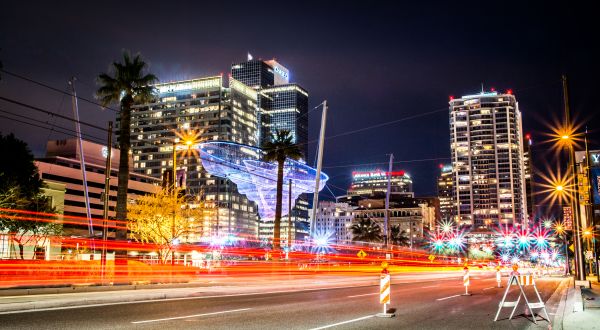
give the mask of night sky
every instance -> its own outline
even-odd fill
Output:
[[[310,91],[310,109],[327,99],[330,106],[326,136],[324,170],[331,176],[330,187],[334,194],[341,195],[348,186],[352,169],[386,167],[387,154],[393,153],[397,161],[395,170],[403,169],[412,175],[417,196],[435,196],[435,179],[439,172],[438,164],[449,161],[448,98],[480,92],[482,82],[485,89],[513,90],[520,104],[525,132],[530,132],[536,144],[536,167],[542,171],[555,166],[547,145],[540,145],[549,124],[562,113],[560,75],[566,73],[570,81],[572,108],[579,122],[589,127],[592,145],[597,147],[600,116],[598,97],[600,28],[596,10],[573,1],[512,3],[505,1],[464,3],[419,1],[414,4],[397,5],[367,1],[360,4],[313,2],[214,1],[210,2],[147,1],[130,4],[108,1],[60,3],[46,2],[5,1],[0,12],[0,59],[5,69],[66,91],[69,77],[76,76],[78,96],[93,98],[96,75],[107,70],[111,61],[119,59],[123,49],[141,53],[162,82],[229,72],[231,62],[245,60],[248,51],[256,58],[276,58],[291,71],[291,79]],[[0,95],[71,117],[71,98],[2,73]],[[44,155],[46,140],[62,138],[66,135],[20,123],[0,117],[0,133],[11,132],[28,143],[36,155]],[[114,112],[80,101],[81,120],[103,126],[114,117]],[[17,118],[4,112],[16,113],[72,129],[73,122],[55,119],[0,101],[0,115]],[[318,138],[320,110],[310,113],[310,141]],[[84,132],[104,140],[105,133],[84,128]],[[314,162],[316,143],[310,143],[309,164]],[[389,125],[357,132],[363,128],[392,121]],[[326,189],[322,197],[332,195]]]

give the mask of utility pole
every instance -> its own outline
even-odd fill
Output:
[[[105,278],[107,258],[106,244],[108,233],[107,221],[108,217],[109,207],[110,185],[111,169],[112,145],[112,136],[113,122],[109,120],[108,125],[108,130],[106,162],[105,171],[105,185],[104,189],[103,212],[103,227],[102,236],[103,242],[101,258],[101,265],[102,279]]]
[[[383,234],[384,242],[384,247],[387,249],[389,245],[389,204],[391,185],[391,181],[393,162],[393,153],[391,153],[389,160],[389,166],[387,176],[387,186],[385,203],[384,226],[384,236]]]
[[[576,280],[580,281],[584,281],[586,276],[585,272],[585,268],[582,250],[581,233],[581,225],[580,220],[578,184],[575,162],[575,155],[573,137],[569,135],[570,143],[568,147],[569,157],[569,167],[571,168],[573,190],[573,195],[571,201],[574,224],[574,244],[575,252],[576,274]],[[567,79],[566,75],[562,75],[562,82],[564,102],[565,122],[565,129],[570,129],[571,125],[568,92]],[[573,132],[569,132],[570,135]]]
[[[82,143],[81,129],[79,115],[77,98],[74,83],[76,79],[74,76],[68,83],[71,87],[72,93],[72,105],[75,122],[76,133],[77,139],[77,145],[80,157],[80,166],[82,174],[82,178],[84,191],[84,199],[88,224],[89,235],[92,239],[94,235],[93,221],[91,215],[89,197],[86,172],[85,167],[85,161]]]
[[[320,181],[322,165],[323,150],[325,133],[326,122],[327,112],[327,103],[326,99],[323,103],[323,107],[321,123],[318,148],[317,169],[315,183],[315,188],[313,196],[313,209],[311,222],[310,233],[311,238],[313,238],[315,233],[316,217],[317,213],[319,188],[320,188]]]

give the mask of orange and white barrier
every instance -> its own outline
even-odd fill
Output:
[[[496,277],[497,287],[500,288],[502,287],[501,282],[501,274],[500,267],[497,267],[496,270]]]
[[[508,319],[512,319],[518,306],[522,298],[525,302],[525,305],[527,309],[532,316],[532,321],[537,324],[536,316],[533,312],[533,309],[539,309],[544,313],[546,321],[550,322],[549,316],[546,310],[545,305],[536,287],[534,275],[532,274],[523,275],[518,272],[518,265],[513,265],[513,271],[511,274],[507,283],[507,287],[501,300],[496,314],[494,320],[497,321],[502,308],[512,308],[512,311]],[[517,301],[506,301],[507,296],[512,286],[515,286],[519,291],[519,295]],[[525,286],[532,286],[538,302],[530,302],[523,288]],[[539,313],[538,311],[538,316],[542,316]]]
[[[390,302],[390,282],[391,278],[389,273],[384,273],[382,272],[380,279],[380,303],[386,305],[384,304],[389,304]],[[384,307],[384,312],[385,310],[385,306]]]
[[[390,302],[391,292],[391,277],[387,269],[388,265],[387,262],[382,262],[382,270],[380,276],[380,288],[379,292],[380,296],[380,303],[383,304],[383,312],[376,315],[376,316],[381,317],[392,317],[396,314],[387,312],[387,306]]]
[[[463,295],[470,295],[468,289],[468,288],[470,285],[470,279],[469,270],[467,266],[465,266],[464,268],[463,283],[464,287],[465,285],[465,294]]]
[[[535,285],[534,278],[534,276],[530,275],[516,275],[520,278],[518,278],[520,284],[523,286]]]

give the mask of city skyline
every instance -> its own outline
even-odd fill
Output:
[[[446,104],[449,95],[464,95],[479,91],[482,82],[486,89],[493,87],[499,90],[513,89],[521,103],[524,131],[532,134],[535,150],[548,125],[539,120],[544,113],[553,113],[558,118],[561,111],[560,73],[568,73],[571,85],[573,108],[581,110],[580,121],[587,120],[593,135],[599,117],[586,109],[593,105],[594,51],[584,48],[585,35],[591,33],[585,20],[574,20],[582,8],[569,6],[562,26],[555,20],[527,16],[538,8],[534,5],[520,6],[521,12],[501,13],[505,23],[497,29],[468,30],[461,46],[453,46],[457,54],[437,51],[447,47],[464,24],[452,25],[447,32],[440,27],[451,18],[445,16],[447,9],[468,15],[487,8],[488,4],[479,9],[469,6],[437,7],[419,21],[410,18],[410,13],[421,11],[420,5],[409,5],[399,14],[405,19],[394,25],[384,19],[398,9],[390,5],[388,13],[353,4],[337,14],[335,4],[322,5],[323,14],[310,14],[314,19],[326,14],[329,20],[322,25],[308,25],[309,31],[332,31],[319,36],[296,33],[302,11],[284,18],[272,17],[283,28],[273,32],[274,36],[264,39],[255,33],[262,26],[250,27],[249,34],[242,36],[232,27],[224,27],[223,33],[231,37],[228,44],[209,35],[201,46],[193,47],[184,40],[190,34],[183,32],[165,40],[179,46],[167,53],[147,42],[146,34],[134,37],[125,26],[115,23],[114,30],[101,31],[101,21],[84,11],[58,22],[49,15],[43,15],[45,4],[29,9],[39,18],[36,22],[24,18],[16,23],[11,16],[2,20],[3,30],[13,32],[0,37],[0,57],[6,70],[66,90],[66,81],[72,76],[78,76],[77,94],[90,100],[96,87],[94,78],[125,49],[141,53],[150,64],[150,69],[164,82],[228,72],[232,63],[244,61],[249,53],[256,59],[276,59],[290,69],[289,76],[292,81],[298,81],[311,92],[309,111],[327,98],[330,106],[324,167],[331,175],[331,189],[338,196],[350,185],[353,166],[374,163],[384,167],[389,153],[394,153],[398,168],[406,169],[413,176],[416,195],[435,196],[437,165],[450,161],[450,151],[446,142],[448,134]],[[31,103],[64,114],[70,114],[69,102],[62,95],[4,74],[0,84],[4,96],[16,96],[23,88],[31,91]],[[387,44],[385,48],[374,46],[371,50],[351,48],[353,37],[367,35],[373,29],[385,29],[391,35],[397,33],[403,45]],[[508,35],[512,49],[476,57],[468,55],[484,45],[481,37],[494,34]],[[13,131],[29,142],[36,155],[42,155],[46,139],[29,135],[26,125],[3,120],[0,130],[5,133]],[[109,111],[81,102],[82,116],[102,126],[115,115]],[[314,161],[315,143],[320,117],[319,110],[309,113],[309,163]],[[343,16],[359,17],[364,10],[367,29],[363,32],[345,22]],[[547,17],[562,17],[563,10],[555,4],[548,4],[544,9]],[[93,38],[106,46],[80,49],[82,38]],[[234,18],[245,22],[244,11],[239,8],[223,8]],[[64,36],[50,44],[42,36],[54,33]],[[359,149],[370,148],[368,153],[348,152],[348,145]],[[82,24],[78,32],[70,36],[70,24]],[[164,31],[140,21],[160,36],[166,36]],[[9,4],[5,13],[21,10],[18,4]],[[548,28],[552,33],[536,34],[539,24]],[[58,43],[59,47],[45,56],[39,54]],[[268,40],[291,40],[284,47]],[[59,134],[46,130],[51,139],[62,138]],[[558,47],[566,43],[572,46],[567,53]],[[84,132],[103,138],[104,136],[84,128]],[[377,129],[361,130],[380,124],[387,124]],[[484,23],[483,18],[474,18],[474,23]],[[591,139],[591,146],[597,145],[597,140]],[[385,147],[379,140],[390,141]],[[4,106],[7,110],[14,111],[13,106]],[[534,152],[538,158],[547,155]],[[331,197],[327,191],[322,197]],[[574,34],[578,38],[566,39]]]
[[[0,237],[0,329],[51,329],[313,329],[592,329],[600,320],[600,223],[600,112],[596,108],[600,47],[593,47],[597,38],[597,6],[591,2],[545,1],[474,2],[467,1],[388,2],[318,1],[106,1],[8,1],[0,9]]]

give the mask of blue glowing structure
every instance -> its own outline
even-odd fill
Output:
[[[199,144],[200,158],[203,166],[209,174],[229,179],[237,185],[238,191],[249,199],[257,203],[261,219],[273,219],[275,214],[277,175],[277,164],[268,162],[262,161],[263,151],[258,148],[230,142],[212,141]],[[292,199],[291,203],[293,208],[299,195],[303,193],[314,193],[316,170],[298,161],[288,160],[284,165],[282,211],[282,216],[287,215],[289,202],[288,196],[290,179],[292,184]],[[329,177],[321,172],[319,191],[323,189]]]

